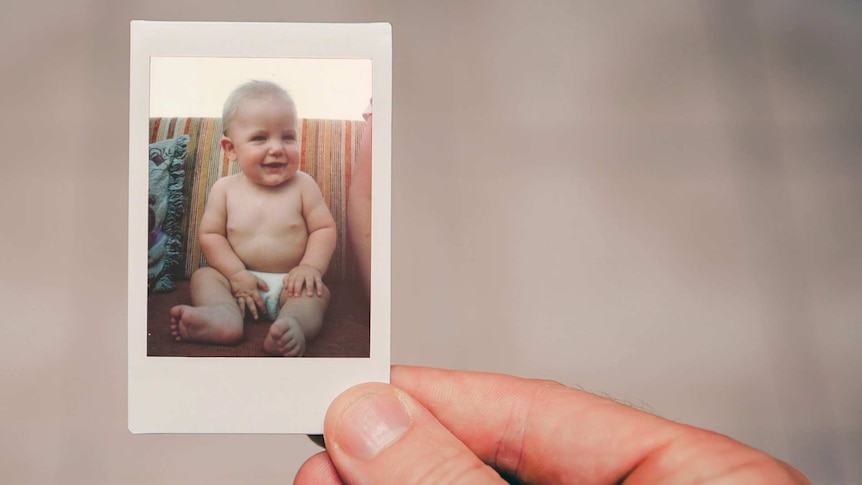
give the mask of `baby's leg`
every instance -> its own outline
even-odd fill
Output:
[[[319,333],[330,297],[329,289],[324,287],[322,296],[307,296],[304,290],[302,296],[296,297],[288,297],[283,293],[281,297],[281,308],[264,342],[264,350],[270,354],[288,357],[298,357],[304,355],[307,343]]]
[[[243,332],[243,319],[238,306],[231,292],[228,280],[219,272],[213,268],[203,267],[193,273],[191,281],[192,306],[180,305],[173,307],[170,312],[171,318],[171,332],[176,341],[194,341],[218,344],[235,344],[242,340]]]

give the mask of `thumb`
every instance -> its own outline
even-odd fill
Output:
[[[257,287],[262,290],[265,291],[269,291],[269,289],[267,283],[263,280],[259,278],[257,278]]]
[[[409,485],[421,483],[472,484],[506,484],[492,468],[486,465],[461,442],[456,438],[426,409],[408,394],[390,385],[379,383],[369,383],[354,387],[339,396],[328,409],[324,425],[327,450],[339,475],[345,483],[364,483]]]

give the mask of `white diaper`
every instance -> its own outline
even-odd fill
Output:
[[[283,287],[283,280],[289,273],[270,273],[254,271],[248,271],[268,284],[269,291],[258,290],[264,302],[268,314],[271,319],[275,319],[279,311],[279,300]]]

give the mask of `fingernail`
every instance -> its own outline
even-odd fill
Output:
[[[342,413],[337,432],[337,441],[346,453],[362,461],[367,461],[372,459],[388,446],[399,439],[410,426],[410,419],[401,402],[391,394],[378,393],[369,395],[361,398],[352,404]]]

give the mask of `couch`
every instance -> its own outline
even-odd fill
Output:
[[[220,145],[222,126],[220,118],[150,118],[150,171],[148,264],[147,341],[148,356],[231,357],[265,357],[262,344],[270,323],[246,320],[244,339],[238,345],[224,346],[174,341],[169,332],[169,310],[176,304],[191,304],[189,280],[194,270],[207,264],[197,240],[197,231],[209,189],[218,178],[239,172],[238,164],[229,162]],[[324,281],[330,289],[332,296],[321,333],[307,345],[306,357],[368,357],[370,344],[370,312],[357,278],[357,272],[347,239],[346,211],[347,191],[365,121],[301,119],[299,123],[300,153],[300,169],[316,179],[335,221],[338,234],[337,246]]]

